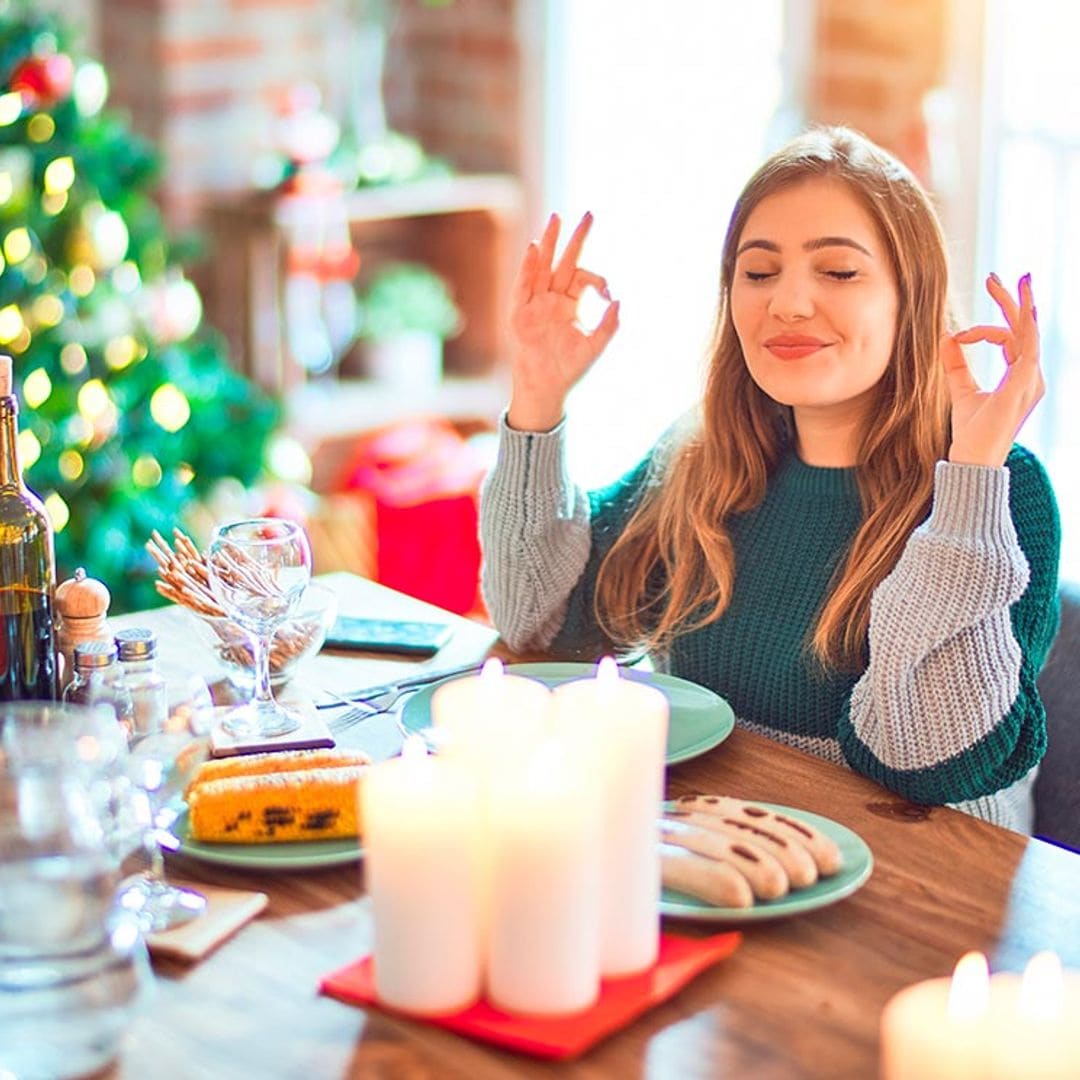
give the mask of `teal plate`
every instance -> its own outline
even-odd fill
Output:
[[[832,820],[810,812],[770,803],[759,803],[764,807],[810,824],[829,837],[838,845],[842,858],[842,868],[836,875],[821,879],[813,885],[773,901],[756,901],[751,908],[731,908],[714,906],[690,896],[666,888],[662,891],[660,913],[670,917],[730,923],[766,921],[804,913],[833,904],[857,891],[870,878],[873,867],[873,858],[870,848],[855,832]],[[669,810],[674,803],[666,803],[665,808]]]
[[[243,869],[276,870],[284,871],[316,869],[357,862],[364,852],[356,838],[258,844],[220,844],[199,842],[191,838],[188,825],[188,815],[186,807],[179,815],[169,831],[178,842],[176,853],[204,862],[220,864]]]
[[[670,713],[666,759],[668,765],[690,760],[717,746],[729,736],[735,725],[734,711],[724,699],[710,690],[687,680],[666,674],[623,669],[620,676],[658,688],[668,698]],[[508,665],[505,670],[509,674],[531,677],[552,687],[574,680],[593,677],[596,664],[547,662]],[[430,701],[436,690],[451,678],[423,687],[403,706],[401,721],[410,731],[419,732],[431,725]]]

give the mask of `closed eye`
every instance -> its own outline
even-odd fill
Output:
[[[825,271],[825,275],[833,280],[846,281],[854,279],[857,275],[858,271],[854,270],[831,270]]]
[[[747,271],[743,274],[747,280],[751,282],[760,282],[776,276],[775,272],[755,272]]]

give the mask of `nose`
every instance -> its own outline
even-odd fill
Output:
[[[768,303],[769,314],[780,320],[788,321],[809,318],[814,314],[814,305],[811,285],[801,274],[789,273],[780,273],[776,281]]]

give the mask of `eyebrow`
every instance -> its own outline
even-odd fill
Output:
[[[804,251],[814,251],[829,247],[848,247],[859,251],[872,258],[872,253],[865,247],[851,238],[839,236],[824,236],[806,242],[803,246]],[[753,239],[745,242],[739,247],[736,253],[736,257],[751,249],[759,249],[779,254],[781,249],[776,243],[762,239]]]

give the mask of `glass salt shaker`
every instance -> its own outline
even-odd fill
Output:
[[[124,628],[114,635],[125,683],[131,697],[133,713],[133,734],[139,736],[162,731],[166,725],[168,710],[166,679],[156,669],[157,640],[154,631],[146,628]]]
[[[123,672],[117,660],[118,652],[115,642],[95,640],[76,644],[74,651],[74,679],[64,690],[63,701],[86,705],[109,705],[113,710],[118,721],[130,736],[134,729],[134,714],[131,694],[125,682]]]

